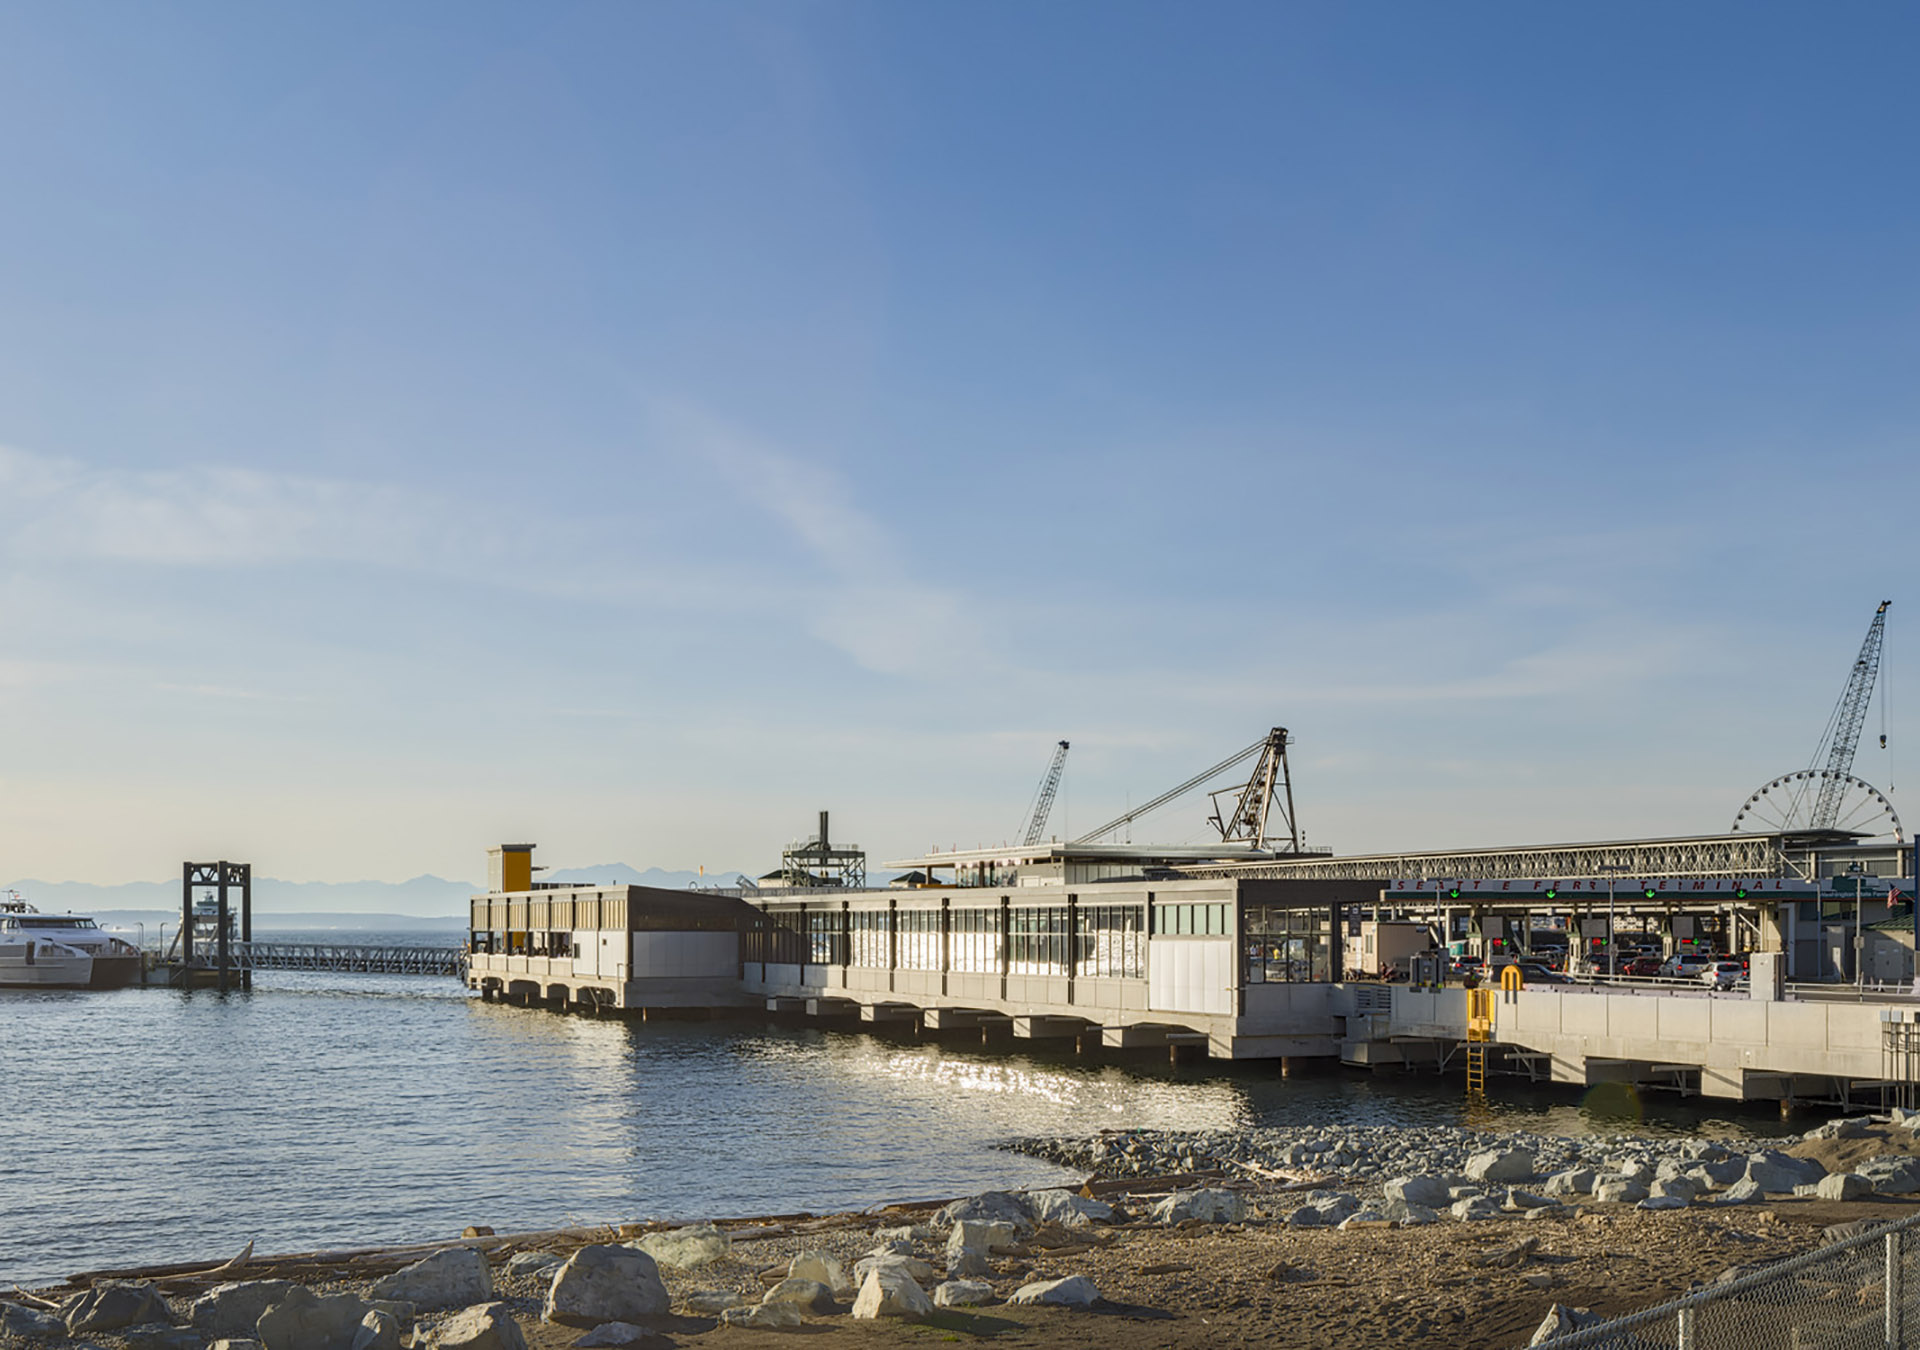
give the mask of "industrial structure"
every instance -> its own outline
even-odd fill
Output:
[[[598,1010],[665,1007],[744,1008],[941,1033],[1068,1041],[1083,1049],[1154,1047],[1231,1059],[1326,1060],[1373,1067],[1444,1067],[1466,1046],[1477,1068],[1567,1083],[1625,1082],[1738,1099],[1833,1097],[1905,1080],[1920,1040],[1915,853],[1886,797],[1850,774],[1877,671],[1887,605],[1881,605],[1811,767],[1760,790],[1724,834],[1342,856],[1306,847],[1296,811],[1285,727],[1069,843],[1042,838],[1069,747],[1060,741],[1015,843],[894,859],[906,882],[869,890],[864,852],[830,843],[824,811],[818,835],[785,851],[779,887],[692,894],[628,888],[542,888],[526,865],[494,870],[508,882],[473,900],[471,985],[492,998]],[[1111,838],[1147,814],[1203,788],[1216,841],[1200,847],[1121,844]],[[1573,982],[1528,985],[1512,976],[1494,1001],[1445,984],[1449,962],[1564,964]],[[1627,978],[1626,962],[1741,954],[1751,967],[1711,981]],[[1245,781],[1206,787],[1244,764]]]

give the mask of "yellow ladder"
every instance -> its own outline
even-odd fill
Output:
[[[1468,1006],[1466,1057],[1468,1094],[1472,1097],[1484,1097],[1486,1080],[1487,1046],[1491,1040],[1494,1018],[1493,989],[1473,989],[1467,991]]]

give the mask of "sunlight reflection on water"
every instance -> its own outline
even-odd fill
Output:
[[[1340,1075],[1282,1081],[1270,1065],[1117,1068],[1038,1049],[977,1051],[762,1024],[598,1021],[478,1003],[448,980],[268,973],[252,995],[133,990],[99,994],[19,993],[2,998],[10,1034],[0,1040],[0,1115],[17,1147],[0,1157],[0,1281],[33,1280],[103,1266],[227,1257],[250,1239],[264,1252],[432,1238],[480,1222],[504,1231],[648,1217],[715,1217],[837,1208],[1063,1180],[1059,1168],[996,1148],[1013,1137],[1118,1128],[1230,1129],[1258,1124],[1456,1124],[1467,1120],[1456,1082]],[[1630,1123],[1555,1095],[1514,1092],[1476,1124],[1573,1132],[1626,1129]],[[1700,1114],[1648,1106],[1648,1130],[1726,1126]]]

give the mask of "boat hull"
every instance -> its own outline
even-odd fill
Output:
[[[84,955],[55,955],[35,952],[30,958],[23,945],[0,948],[0,989],[88,989],[92,978],[93,959]]]

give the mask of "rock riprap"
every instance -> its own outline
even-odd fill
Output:
[[[922,1320],[932,1313],[933,1305],[927,1294],[902,1266],[889,1264],[874,1267],[867,1272],[853,1306],[852,1315],[855,1319],[870,1320],[891,1318],[914,1321]]]
[[[464,1308],[431,1332],[425,1342],[431,1350],[527,1350],[524,1336],[505,1303],[493,1302]]]
[[[172,1324],[178,1321],[167,1302],[151,1284],[140,1282],[105,1282],[68,1301],[60,1311],[69,1334],[75,1337],[117,1331],[123,1328],[153,1322]]]
[[[260,1315],[255,1333],[265,1350],[353,1350],[367,1314],[373,1305],[350,1293],[321,1296],[300,1285],[295,1285]]]
[[[544,1306],[543,1319],[551,1323],[588,1328],[609,1321],[629,1321],[660,1316],[669,1310],[669,1298],[654,1258],[630,1246],[588,1245],[575,1252],[555,1276]]]
[[[407,1301],[422,1310],[432,1311],[481,1305],[494,1298],[494,1285],[485,1257],[477,1250],[461,1247],[437,1252],[373,1283],[369,1292],[373,1299]]]

